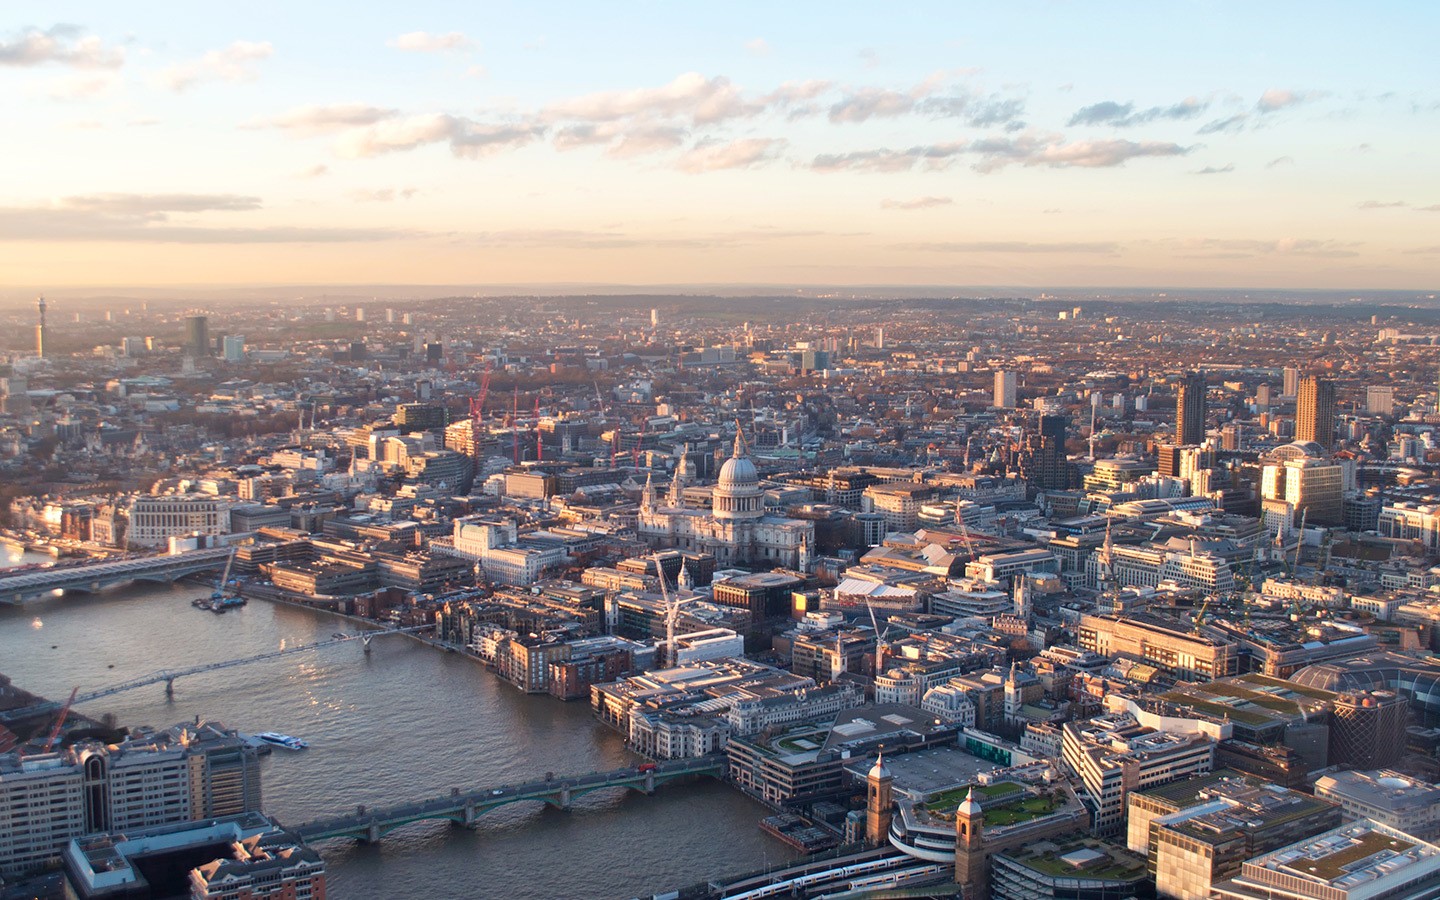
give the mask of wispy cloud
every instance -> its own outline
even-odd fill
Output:
[[[118,74],[76,74],[66,77],[60,78],[51,83],[46,94],[52,99],[64,101],[75,101],[92,99],[115,91],[123,81]]]
[[[1371,210],[1408,207],[1410,205],[1405,201],[1390,201],[1366,200],[1356,204],[1357,208],[1363,210]]]
[[[433,114],[387,119],[343,133],[338,140],[335,151],[344,158],[363,158],[412,149],[435,143],[446,143],[455,156],[474,158],[504,149],[519,147],[533,142],[542,136],[544,130],[538,126],[525,124],[487,124],[460,116]]]
[[[662,87],[598,92],[555,103],[542,109],[540,116],[546,122],[571,121],[605,122],[635,117],[688,118],[696,124],[713,124],[730,119],[754,115],[763,107],[759,103],[745,100],[738,89],[724,75],[708,78],[692,71],[679,76]]]
[[[874,119],[916,114],[936,118],[956,118],[973,127],[990,127],[1015,122],[1024,113],[1025,105],[1022,99],[997,95],[984,96],[960,87],[951,87],[947,93],[941,92],[952,73],[939,72],[905,91],[869,86],[849,89],[829,107],[828,118],[833,123],[859,123]]]
[[[1058,254],[1114,254],[1120,252],[1121,246],[1118,242],[1039,242],[1017,241],[961,241],[957,242],[920,242],[894,244],[895,249],[950,253]]]
[[[1262,113],[1271,113],[1325,97],[1326,93],[1322,91],[1308,90],[1270,89],[1264,92],[1256,104],[1256,109]]]
[[[358,202],[390,202],[401,201],[410,199],[419,193],[418,189],[413,187],[408,187],[399,189],[389,188],[370,190],[356,190],[349,192],[348,196],[352,200]]]
[[[741,168],[748,168],[771,161],[783,150],[786,142],[780,139],[759,138],[737,140],[727,143],[702,143],[683,154],[677,164],[683,172],[699,173]]]
[[[1293,157],[1287,155],[1278,157],[1266,163],[1265,169],[1271,169],[1283,166],[1287,166],[1294,165],[1296,161]]]
[[[925,196],[912,199],[883,199],[880,204],[882,209],[901,210],[907,211],[923,209],[952,204],[952,198],[939,196]]]
[[[415,31],[402,34],[387,42],[388,46],[407,52],[433,53],[464,52],[477,48],[477,43],[461,32],[431,33],[423,31]]]
[[[1168,106],[1155,106],[1138,110],[1133,102],[1104,101],[1084,107],[1074,113],[1068,123],[1071,126],[1082,126],[1105,125],[1113,127],[1128,127],[1145,124],[1159,120],[1185,120],[1197,117],[1209,108],[1209,103],[1193,96]]]
[[[982,158],[974,166],[980,172],[991,172],[1012,164],[1029,167],[1070,168],[1105,168],[1121,166],[1135,158],[1183,156],[1192,149],[1172,142],[1115,140],[1089,140],[1068,142],[1052,137],[1045,138],[1021,136],[1016,138],[989,138],[971,143],[969,150]]]
[[[259,76],[255,63],[273,56],[273,46],[268,42],[253,42],[238,40],[224,48],[210,51],[200,58],[172,66],[159,73],[158,80],[164,86],[178,92],[187,90],[201,83],[217,81],[234,82],[251,81]]]
[[[261,125],[280,129],[300,137],[308,137],[334,133],[348,129],[369,125],[398,116],[398,110],[354,103],[317,106],[308,106],[295,109],[260,123]]]
[[[1210,175],[1231,173],[1236,170],[1234,163],[1228,163],[1220,167],[1212,166],[1206,166],[1198,170],[1193,171],[1192,174],[1201,175]]]
[[[1203,125],[1197,130],[1198,134],[1204,135],[1222,133],[1238,133],[1245,129],[1249,121],[1249,116],[1242,113],[1211,121]]]
[[[1225,253],[1227,258],[1241,258],[1259,256],[1290,256],[1328,258],[1350,258],[1358,256],[1359,243],[1327,239],[1284,238],[1273,240],[1206,238],[1196,238],[1168,242],[1177,255],[1208,257],[1216,253]]]
[[[57,24],[47,29],[29,28],[16,33],[8,39],[0,40],[0,66],[28,67],[53,64],[84,68],[114,68],[123,65],[125,55],[120,48],[106,46],[98,36],[84,34],[78,26],[67,24]]]

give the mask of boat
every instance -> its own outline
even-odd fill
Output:
[[[268,744],[292,750],[302,750],[309,747],[308,742],[299,738],[275,732],[266,731],[257,733],[253,736]]]
[[[247,601],[244,597],[236,595],[227,595],[217,599],[213,598],[209,603],[209,608],[217,613],[222,613],[230,609],[240,607],[246,605]]]

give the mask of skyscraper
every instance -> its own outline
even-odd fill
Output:
[[[1001,408],[1015,408],[1017,404],[1017,376],[1015,372],[1003,371],[997,371],[994,376],[993,401],[993,406]]]
[[[1199,445],[1205,440],[1206,394],[1206,380],[1203,371],[1187,374],[1180,384],[1177,399],[1175,438],[1176,443],[1182,445]]]
[[[1304,378],[1299,382],[1296,422],[1296,441],[1315,441],[1328,451],[1333,446],[1334,436],[1335,390],[1332,381],[1311,375]]]
[[[37,301],[38,319],[36,327],[36,356],[42,359],[46,357],[48,336],[46,320],[46,302],[42,295]]]
[[[1287,367],[1283,369],[1282,396],[1293,397],[1297,396],[1300,377],[1299,370],[1295,368]]]
[[[188,355],[199,357],[212,355],[212,348],[208,333],[208,318],[204,315],[194,315],[185,318],[185,350]]]

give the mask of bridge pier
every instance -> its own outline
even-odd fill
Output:
[[[372,819],[367,825],[365,836],[360,840],[364,843],[371,844],[380,842],[381,837],[380,826],[377,820]]]
[[[563,810],[569,810],[571,807],[571,790],[568,786],[561,788],[560,795],[560,808]]]
[[[174,678],[170,678],[165,680],[165,693],[167,698],[173,698],[174,694]]]
[[[646,772],[644,784],[644,792],[647,794],[653,794],[655,789],[655,773],[653,769]]]
[[[477,821],[478,815],[475,807],[474,800],[466,801],[462,814],[462,823],[463,827],[473,829],[477,827]]]

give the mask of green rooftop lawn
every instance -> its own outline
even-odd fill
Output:
[[[1144,875],[1147,869],[1143,864],[1127,865],[1111,857],[1106,862],[1078,868],[1057,857],[1054,853],[1049,852],[1031,857],[1019,857],[1019,862],[1045,874],[1057,877],[1074,877],[1119,880],[1130,880]]]
[[[1047,814],[1054,811],[1061,804],[1051,797],[1028,797],[1022,800],[1003,804],[993,810],[989,809],[984,810],[984,822],[987,827],[1003,827],[1018,824]]]
[[[933,813],[943,810],[951,812],[964,800],[972,786],[967,785],[947,790],[930,796],[925,805],[926,810]],[[1023,787],[1013,782],[1002,782],[991,785],[972,785],[978,800],[984,806],[985,799],[1003,796],[1022,791]],[[987,808],[986,815],[988,820],[989,812]]]
[[[1370,832],[1353,845],[1321,858],[1305,858],[1297,859],[1290,863],[1290,867],[1298,871],[1316,875],[1327,880],[1333,880],[1345,874],[1344,867],[1356,863],[1382,851],[1389,850],[1400,853],[1410,849],[1415,844],[1378,832]]]

